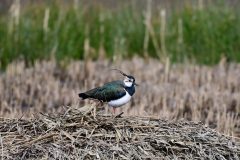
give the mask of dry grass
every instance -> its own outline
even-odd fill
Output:
[[[30,120],[14,119],[0,119],[1,145],[1,153],[2,159],[239,159],[240,155],[240,144],[199,123],[179,121],[174,123],[170,121],[161,120],[152,118],[128,117],[122,117],[118,118],[99,115],[94,116],[92,108],[81,112],[80,109],[66,108],[66,110],[60,114],[42,115],[41,116]],[[91,106],[87,106],[86,108],[91,108]]]
[[[31,117],[31,113],[42,112],[49,113],[62,110],[60,106],[80,106],[84,103],[90,102],[81,102],[76,94],[109,81],[122,78],[120,75],[109,70],[111,68],[118,68],[135,76],[136,80],[141,85],[137,88],[137,92],[132,101],[132,102],[120,109],[127,115],[155,116],[164,119],[178,120],[183,118],[187,120],[197,121],[201,121],[212,128],[215,128],[222,133],[232,136],[240,136],[240,64],[225,64],[224,61],[218,65],[211,67],[188,64],[184,65],[170,65],[167,61],[163,64],[156,60],[150,59],[145,61],[139,58],[135,58],[131,60],[121,61],[117,57],[116,62],[112,63],[108,61],[86,62],[78,61],[63,64],[59,67],[54,60],[50,61],[36,62],[33,67],[26,68],[23,62],[16,62],[8,66],[6,72],[0,75],[0,115],[8,118],[21,117],[23,112],[25,117]]]

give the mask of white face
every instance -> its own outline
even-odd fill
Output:
[[[126,77],[125,78],[123,81],[125,85],[125,86],[130,87],[133,85],[133,79]]]

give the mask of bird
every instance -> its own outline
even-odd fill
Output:
[[[101,102],[107,102],[109,107],[112,107],[113,111],[113,114],[115,114],[116,110],[116,108],[120,107],[124,105],[130,101],[135,92],[135,86],[139,86],[138,85],[135,81],[135,79],[133,76],[125,74],[120,70],[116,69],[112,69],[112,70],[116,70],[124,76],[124,79],[122,80],[117,80],[110,82],[106,83],[102,86],[91,89],[85,92],[81,93],[78,94],[80,98],[84,100],[87,99],[95,99],[100,101]]]

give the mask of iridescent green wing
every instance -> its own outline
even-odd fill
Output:
[[[106,102],[120,98],[126,94],[126,92],[121,81],[115,81],[104,84],[102,87],[95,88],[84,93],[86,94],[90,97],[96,99]]]

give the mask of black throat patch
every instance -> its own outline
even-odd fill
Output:
[[[129,93],[130,97],[131,95],[132,97],[135,92],[135,88],[133,84],[131,87],[125,87],[125,90]]]

